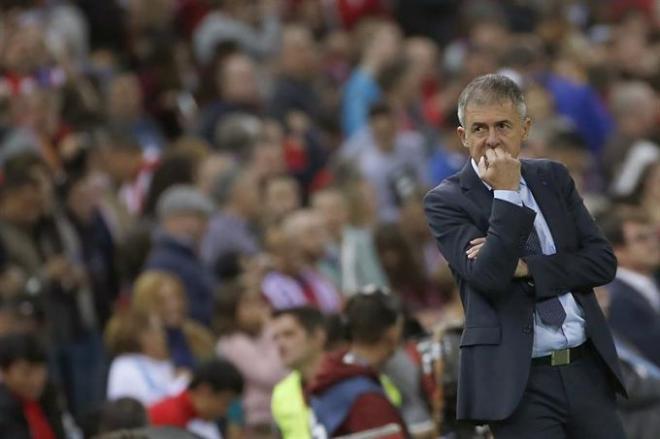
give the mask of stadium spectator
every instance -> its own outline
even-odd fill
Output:
[[[62,410],[59,397],[54,388],[49,384],[47,364],[47,355],[45,349],[34,335],[22,334],[11,334],[0,337],[0,370],[2,374],[2,382],[0,386],[0,433],[3,437],[20,439],[35,438],[52,438],[62,439],[67,437],[62,422]]]
[[[660,266],[660,240],[649,219],[640,211],[619,208],[611,211],[603,220],[601,226],[606,236],[613,246],[618,262],[616,278],[608,285],[611,295],[611,304],[609,308],[609,323],[615,332],[630,343],[656,365],[660,366],[660,353],[657,348],[660,338],[660,290],[654,275]]]
[[[162,194],[158,202],[156,212],[158,216],[160,229],[154,239],[153,247],[146,263],[146,268],[166,271],[178,276],[186,287],[190,314],[192,318],[206,325],[210,325],[212,316],[213,280],[211,272],[203,265],[198,255],[201,241],[206,231],[208,218],[214,212],[214,204],[191,185],[176,185],[171,187]]]
[[[343,159],[354,164],[361,174],[376,189],[376,196],[379,220],[384,222],[397,220],[400,206],[402,202],[401,195],[412,187],[424,186],[426,179],[426,165],[424,159],[424,151],[420,136],[416,133],[409,133],[399,132],[394,111],[388,104],[380,103],[373,106],[369,111],[369,128],[348,141],[343,147],[342,154]]]
[[[325,320],[322,313],[313,307],[306,306],[275,311],[273,318],[273,335],[282,363],[292,372],[278,383],[273,390],[271,405],[274,420],[283,439],[311,439],[309,428],[309,408],[305,399],[305,386],[311,382],[316,374],[320,365],[326,342],[326,335]]]
[[[216,347],[217,354],[231,362],[241,372],[245,385],[242,403],[245,414],[247,433],[252,437],[267,437],[273,434],[270,407],[271,394],[274,386],[284,376],[285,371],[279,359],[268,323],[270,308],[258,289],[258,281],[245,279],[223,287],[218,293],[216,308],[217,329],[220,337]]]
[[[274,269],[264,276],[262,284],[262,292],[274,309],[280,309],[309,304],[317,307],[327,313],[338,312],[341,306],[342,299],[340,294],[331,282],[318,270],[317,265],[324,255],[326,242],[326,234],[322,220],[312,209],[303,209],[294,212],[287,217],[280,228],[270,230],[269,243],[269,248],[274,260]]]
[[[360,52],[360,61],[351,74],[345,85],[341,111],[342,119],[342,127],[345,137],[351,137],[367,125],[369,109],[382,98],[381,89],[377,82],[377,76],[386,66],[396,58],[400,51],[401,41],[401,32],[395,24],[377,20],[375,21],[366,21],[360,25],[356,33]]]
[[[407,438],[406,426],[397,409],[388,398],[379,377],[379,371],[400,345],[403,320],[395,300],[381,291],[377,290],[368,294],[357,294],[350,299],[346,308],[347,323],[351,341],[349,349],[331,353],[323,360],[315,377],[307,389],[313,414],[312,432],[318,429],[328,435],[353,434],[357,433],[396,438]]]
[[[186,429],[205,438],[221,438],[220,434],[214,422],[225,416],[232,401],[241,395],[244,385],[243,379],[237,369],[230,363],[223,360],[216,359],[207,361],[197,366],[187,389],[177,395],[162,400],[149,408],[149,419],[152,426],[172,426]]]
[[[189,317],[187,301],[184,285],[176,276],[166,272],[146,270],[135,281],[132,293],[131,309],[144,315],[156,315],[163,324],[166,336],[167,346],[174,366],[178,368],[186,368],[192,370],[197,363],[212,356],[214,340],[209,330]]]
[[[177,393],[185,387],[189,379],[189,370],[176,370],[167,348],[166,336],[161,322],[156,316],[143,314],[133,311],[117,313],[107,325],[105,336],[106,345],[113,358],[109,372],[107,388],[107,397],[112,400],[124,397],[130,397],[135,399],[146,406],[166,397]]]
[[[202,258],[207,266],[215,271],[219,264],[230,254],[237,254],[244,257],[254,256],[258,251],[259,245],[255,229],[258,222],[260,210],[260,194],[257,182],[253,175],[246,170],[232,167],[217,175],[211,194],[220,209],[210,218],[207,232],[202,244]]]

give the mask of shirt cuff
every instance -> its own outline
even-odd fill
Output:
[[[494,190],[493,193],[495,199],[503,200],[522,207],[523,205],[521,197],[518,191],[506,190]]]

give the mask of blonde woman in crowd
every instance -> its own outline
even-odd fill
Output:
[[[190,373],[177,372],[168,351],[163,327],[161,321],[154,315],[147,315],[130,310],[116,315],[109,321],[105,334],[106,345],[113,358],[110,368],[107,389],[107,398],[112,400],[122,397],[131,397],[148,406],[168,396],[176,394],[184,389],[188,382]]]
[[[161,271],[149,270],[141,274],[134,284],[131,308],[140,313],[156,315],[163,323],[167,345],[173,362],[177,368],[192,369],[197,362],[213,355],[214,340],[210,331],[189,317],[187,300],[182,283],[175,275]]]

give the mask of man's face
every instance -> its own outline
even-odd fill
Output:
[[[294,369],[298,369],[316,353],[320,353],[323,347],[314,339],[320,337],[320,334],[316,337],[309,335],[293,316],[289,315],[282,315],[273,320],[273,324],[274,340],[283,363],[287,368]]]
[[[43,213],[43,197],[37,184],[27,184],[9,191],[3,195],[1,206],[5,217],[10,221],[21,225],[30,226],[34,224]]]
[[[319,215],[311,214],[301,229],[297,233],[298,239],[296,241],[305,257],[315,261],[322,258],[325,255],[328,242],[328,235],[323,218]]]
[[[142,165],[142,152],[138,150],[126,150],[109,148],[103,155],[103,163],[108,173],[112,179],[119,183],[130,183],[138,176]]]
[[[228,390],[215,392],[208,384],[203,384],[193,391],[193,398],[195,407],[199,417],[204,420],[209,421],[214,421],[225,416],[232,401],[238,396],[233,392]]]
[[[486,150],[499,147],[508,152],[514,157],[518,157],[522,143],[527,137],[531,123],[529,117],[522,121],[514,104],[509,101],[504,101],[480,105],[474,104],[468,104],[465,109],[464,120],[465,127],[458,126],[457,131],[464,146],[469,149],[471,157],[478,163],[481,157],[485,155]]]
[[[218,80],[218,87],[221,92],[223,100],[233,103],[251,105],[259,102],[259,91],[256,68],[254,64],[249,57],[242,55],[235,55],[224,61],[226,62],[221,69]]]
[[[380,115],[374,116],[370,118],[370,124],[371,130],[379,148],[388,152],[393,150],[396,138],[397,131],[395,118],[389,114],[384,114]]]
[[[247,218],[252,219],[257,218],[261,211],[261,202],[258,181],[252,176],[244,175],[240,177],[233,190],[233,195],[241,211]]]
[[[300,194],[295,182],[287,180],[274,180],[266,187],[265,198],[266,209],[270,211],[272,215],[279,218],[284,216],[288,213],[300,207]]]
[[[623,232],[626,245],[622,252],[616,253],[620,260],[620,265],[625,267],[644,271],[653,270],[660,266],[660,240],[652,225],[635,222],[628,222],[623,224]]]
[[[45,364],[41,363],[34,363],[24,360],[18,360],[12,364],[9,368],[2,370],[3,381],[12,392],[22,398],[30,400],[39,400],[42,394],[47,380],[47,369]]]
[[[131,120],[138,117],[142,110],[142,91],[137,77],[133,75],[124,75],[117,78],[111,83],[108,101],[108,110],[110,114],[116,118],[123,120]]]
[[[397,322],[397,323],[388,329],[383,336],[381,341],[383,348],[384,357],[383,360],[385,361],[391,357],[396,351],[400,347],[403,331],[403,320],[401,317]]]
[[[326,229],[332,234],[335,239],[339,238],[344,227],[347,223],[349,214],[346,201],[342,195],[338,193],[328,193],[319,197],[313,201],[313,207],[325,221]]]

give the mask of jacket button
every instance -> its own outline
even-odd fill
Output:
[[[527,281],[527,285],[531,286],[529,287],[534,287],[535,285],[535,283],[534,282],[530,280],[531,281]]]
[[[526,334],[530,334],[532,331],[532,326],[529,324],[528,324],[523,327],[523,333]]]

